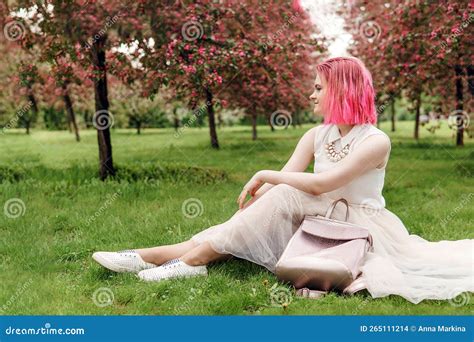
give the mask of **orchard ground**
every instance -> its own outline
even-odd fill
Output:
[[[294,297],[291,287],[278,283],[275,276],[262,267],[236,258],[209,266],[209,277],[165,281],[160,283],[143,283],[132,274],[116,274],[103,269],[90,258],[96,250],[117,250],[176,243],[187,239],[200,230],[227,220],[237,209],[236,199],[242,187],[255,172],[262,169],[278,170],[285,164],[300,137],[311,125],[306,125],[301,128],[272,131],[263,126],[258,128],[259,139],[252,142],[250,127],[229,127],[218,130],[221,148],[218,152],[209,147],[208,128],[185,129],[180,137],[176,138],[172,129],[149,129],[137,136],[133,130],[112,130],[114,161],[119,170],[116,180],[102,182],[97,179],[97,139],[95,131],[81,131],[82,142],[76,143],[72,134],[65,132],[32,131],[30,137],[19,131],[10,131],[0,138],[0,170],[3,181],[0,185],[0,259],[2,278],[0,285],[0,313],[5,314],[37,315],[74,314],[151,314],[155,315],[192,314],[204,315],[227,314],[268,314],[457,315],[472,314],[474,301],[468,294],[451,301],[428,300],[415,305],[398,296],[373,299],[362,295],[344,297],[333,294],[316,301]],[[382,123],[381,128],[392,136],[392,152],[387,171],[384,192],[388,209],[398,215],[410,232],[432,241],[474,238],[472,195],[474,191],[474,142],[466,136],[464,148],[455,148],[451,130],[444,126],[433,135],[421,127],[421,141],[415,142],[412,137],[413,122],[399,122],[396,133],[389,132],[389,123]]]

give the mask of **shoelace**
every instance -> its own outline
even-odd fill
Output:
[[[118,251],[117,253],[122,254],[131,254],[132,257],[137,258],[138,254],[135,250],[120,250],[122,251]]]
[[[177,258],[176,259],[172,259],[162,264],[161,266],[169,268],[166,266],[177,266],[175,265],[181,261]]]
[[[167,270],[174,267],[178,266],[178,265],[180,261],[179,259],[172,259],[164,263],[160,266],[149,270],[149,273],[154,275],[155,277],[159,278],[163,278],[164,276],[160,271],[161,269],[165,269]],[[178,274],[182,274],[182,270],[179,270],[178,268]]]
[[[120,251],[116,252],[118,253],[136,253],[136,251],[134,250],[122,250]]]

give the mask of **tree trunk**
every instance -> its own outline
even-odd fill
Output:
[[[139,121],[137,121],[137,126],[136,124],[137,131],[137,135],[140,135],[141,133],[141,122]]]
[[[267,119],[267,121],[270,127],[272,132],[276,131],[275,130],[275,129],[271,121],[271,116],[268,116]]]
[[[177,132],[179,128],[179,123],[180,125],[179,119],[177,113],[177,109],[179,108],[175,107],[173,109],[173,118],[175,131]]]
[[[391,94],[391,98],[392,98],[390,105],[391,113],[391,131],[394,132],[395,132],[396,128],[395,122],[396,122],[395,102],[395,101],[394,97],[393,99],[394,94]]]
[[[27,97],[28,99],[31,104],[31,108],[33,113],[33,116],[36,117],[38,116],[38,108],[36,98],[35,98],[31,84],[27,84],[27,92],[28,90]],[[27,117],[25,121],[26,134],[29,135],[30,133],[30,129],[32,118],[33,117]]]
[[[471,96],[474,96],[474,65],[468,65],[467,68],[467,75],[468,89]]]
[[[218,127],[219,129],[222,128],[223,124],[222,111],[218,111],[217,117],[218,119]]]
[[[414,138],[417,140],[419,139],[419,121],[420,117],[421,99],[421,93],[420,91],[417,95],[415,102],[416,109],[415,124]]]
[[[69,133],[72,133],[73,132],[71,122],[70,116],[68,112],[66,110],[66,120]],[[63,100],[64,102],[64,97]]]
[[[206,105],[208,114],[209,124],[211,143],[212,148],[219,149],[219,145],[217,136],[215,120],[215,117],[213,105],[213,95],[209,88],[205,88],[206,98]]]
[[[63,87],[64,93],[63,98],[66,108],[66,110],[68,114],[68,120],[70,130],[71,128],[71,123],[74,130],[75,138],[76,136],[76,141],[79,142],[80,138],[78,126],[76,121],[76,117],[74,111],[71,98],[67,89],[67,87],[64,83]]]
[[[302,127],[301,120],[301,110],[297,110],[296,112],[295,110],[295,118],[294,122],[296,123],[295,129],[297,125],[299,127],[301,128]]]
[[[456,146],[464,146],[464,140],[463,142],[464,132],[464,121],[465,119],[463,110],[464,106],[463,101],[463,84],[462,79],[463,73],[462,66],[456,64],[455,68],[456,80],[456,115],[460,117],[460,120],[456,119],[455,121],[457,125],[456,130]]]
[[[257,138],[257,115],[254,110],[251,115],[252,131],[252,140],[256,140]]]
[[[99,172],[101,180],[105,180],[109,176],[113,176],[115,173],[112,156],[112,148],[110,134],[110,129],[111,118],[108,110],[109,107],[107,83],[105,52],[105,46],[106,36],[104,35],[95,41],[91,49],[92,59],[95,69],[100,72],[94,81],[95,103],[95,108],[96,112],[94,116],[93,120],[97,129],[99,150]]]

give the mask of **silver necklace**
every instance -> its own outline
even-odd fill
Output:
[[[344,158],[349,152],[350,143],[346,144],[342,149],[341,151],[336,151],[334,142],[330,143],[327,143],[325,146],[326,153],[328,157],[329,161],[336,162]]]

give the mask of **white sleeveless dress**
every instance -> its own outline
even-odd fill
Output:
[[[257,200],[245,209],[237,212],[226,222],[208,228],[194,235],[191,239],[199,244],[207,240],[218,253],[233,255],[261,265],[274,273],[276,264],[291,237],[298,228],[305,215],[325,214],[332,201],[344,197],[349,203],[349,221],[368,228],[374,240],[374,251],[367,254],[361,269],[368,291],[373,298],[384,297],[392,294],[401,296],[413,303],[418,303],[425,299],[452,299],[464,292],[474,292],[474,239],[451,241],[430,242],[417,235],[411,234],[397,216],[385,208],[385,200],[382,194],[386,164],[379,169],[373,169],[337,190],[315,196],[285,184],[275,185]],[[324,148],[325,143],[334,142],[337,150],[350,143],[349,154],[367,137],[374,134],[387,134],[370,124],[355,126],[342,138],[337,126],[333,124],[318,126],[315,131],[314,154],[314,173],[325,172],[337,166],[337,162],[332,162],[327,158]],[[341,220],[345,219],[345,206],[341,203],[335,208],[332,217]]]

